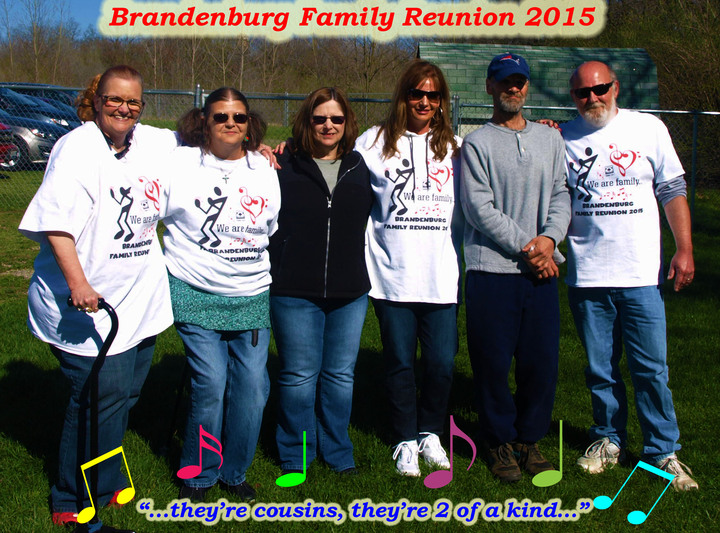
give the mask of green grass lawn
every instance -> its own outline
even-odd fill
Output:
[[[642,446],[638,424],[631,404],[629,462],[597,477],[583,474],[573,464],[588,444],[585,431],[591,422],[590,402],[583,375],[585,359],[568,310],[564,284],[560,284],[562,323],[560,373],[552,429],[540,446],[552,462],[558,464],[558,420],[563,420],[563,479],[554,487],[536,488],[528,475],[516,485],[504,485],[493,479],[484,463],[476,461],[468,472],[471,450],[461,439],[455,441],[455,476],[448,486],[435,490],[426,489],[421,479],[402,478],[395,475],[382,385],[382,362],[378,328],[371,308],[368,314],[357,366],[351,434],[360,475],[343,479],[318,462],[310,466],[306,483],[294,488],[280,488],[273,483],[279,475],[274,438],[276,395],[272,389],[256,457],[247,477],[257,489],[259,503],[337,503],[345,513],[354,500],[370,499],[374,502],[428,504],[440,511],[477,499],[502,506],[509,499],[546,504],[557,498],[563,503],[558,508],[574,512],[578,500],[603,495],[614,496],[639,459]],[[57,471],[57,447],[68,392],[57,363],[47,347],[28,332],[26,325],[26,292],[37,245],[19,235],[16,229],[23,211],[14,208],[0,212],[0,325],[3,337],[0,352],[0,531],[17,532],[61,531],[51,524],[48,495]],[[679,457],[692,468],[701,491],[681,494],[668,490],[643,525],[636,527],[645,531],[717,531],[720,514],[718,479],[720,462],[714,432],[720,425],[717,402],[720,375],[720,304],[720,192],[702,192],[696,200],[695,243],[697,272],[694,285],[680,294],[666,291],[670,377],[684,447]],[[153,498],[155,512],[162,510],[177,496],[180,441],[176,435],[165,450],[184,359],[181,342],[173,329],[160,335],[153,364],[140,401],[133,412],[124,447],[137,494],[135,500],[121,509],[102,509],[99,516],[108,524],[144,532],[207,531],[200,522],[149,521],[135,506],[143,498]],[[658,477],[638,470],[610,509],[580,514],[577,522],[491,522],[480,519],[473,528],[496,531],[575,531],[608,532],[629,530],[626,514],[636,509],[648,512],[665,486]],[[461,309],[461,338],[450,409],[457,425],[473,439],[477,433],[477,420],[472,408],[473,386],[464,333],[464,309]],[[338,526],[325,522],[264,522],[252,520],[220,522],[212,526],[219,531],[270,531],[309,530],[385,531],[386,523],[347,520]],[[403,522],[393,527],[397,531],[466,530],[461,521],[451,517],[448,521]],[[17,172],[10,175],[29,188],[38,175]],[[276,349],[271,345],[269,370],[274,383],[278,368]],[[228,497],[217,487],[209,491],[208,502]],[[672,241],[666,233],[666,252],[672,251]],[[18,204],[27,195],[17,194]]]

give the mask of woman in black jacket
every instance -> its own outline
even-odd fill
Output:
[[[353,148],[358,132],[355,116],[345,95],[337,88],[321,88],[310,94],[304,101],[294,121],[292,139],[279,159],[282,168],[278,171],[282,200],[277,231],[270,241],[271,275],[271,319],[280,360],[279,389],[279,419],[276,437],[283,473],[301,472],[318,454],[336,472],[351,473],[355,471],[352,445],[347,432],[351,411],[354,372],[367,305],[367,293],[370,287],[364,256],[364,233],[373,199],[369,172],[361,156]],[[303,432],[307,433],[307,461],[303,461]]]

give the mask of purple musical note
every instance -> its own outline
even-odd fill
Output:
[[[432,489],[442,488],[451,482],[453,478],[453,456],[454,450],[453,441],[453,437],[457,435],[470,444],[473,454],[472,459],[467,469],[468,471],[473,464],[476,457],[476,446],[470,438],[455,425],[453,416],[451,414],[450,419],[450,470],[438,470],[427,475],[424,481],[425,486]]]

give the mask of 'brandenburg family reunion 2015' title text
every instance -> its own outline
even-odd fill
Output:
[[[393,2],[366,1],[346,2],[322,2],[303,0],[295,2],[245,2],[231,1],[219,2],[184,1],[178,4],[165,2],[135,2],[131,0],[105,0],[98,25],[100,32],[107,36],[230,36],[263,37],[277,42],[297,37],[369,37],[376,40],[387,41],[401,37],[426,36],[481,37],[538,36],[589,37],[599,34],[605,24],[606,4],[601,0],[566,1],[562,0],[537,0],[518,3],[477,1],[447,3],[418,0]]]

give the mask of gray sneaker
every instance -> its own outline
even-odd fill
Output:
[[[676,491],[681,491],[698,490],[699,488],[698,484],[691,478],[692,472],[689,467],[679,461],[676,455],[674,454],[655,463],[656,467],[675,476],[671,483],[673,487]]]
[[[611,468],[624,459],[625,454],[620,448],[607,437],[605,437],[592,443],[586,450],[585,454],[577,460],[577,464],[587,472],[591,474],[603,473],[606,469]]]

